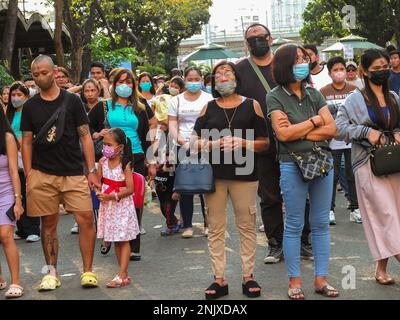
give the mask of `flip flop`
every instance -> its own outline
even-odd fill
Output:
[[[81,275],[81,286],[84,288],[94,288],[98,287],[97,275],[92,272],[86,272]]]
[[[325,285],[325,286],[321,288],[317,288],[315,289],[315,293],[319,294],[325,297],[331,298],[335,298],[339,296],[339,292],[336,289],[329,285]]]
[[[305,296],[303,290],[300,288],[289,288],[288,291],[288,298],[292,300],[305,300]],[[299,297],[295,298],[295,296],[301,296],[303,297]]]
[[[8,299],[12,299],[21,297],[24,293],[24,291],[23,287],[20,286],[15,284],[11,284],[9,287],[9,288],[5,294],[5,297]]]
[[[42,292],[55,290],[61,286],[61,282],[60,281],[57,277],[51,275],[48,275],[44,276],[40,284],[37,288],[39,292]]]

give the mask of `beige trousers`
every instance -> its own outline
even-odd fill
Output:
[[[246,182],[248,181],[224,180],[216,179],[216,192],[211,194],[206,194],[206,209],[209,228],[208,242],[209,250],[212,262],[212,268],[215,277],[224,279],[225,266],[226,262],[225,249],[225,233],[227,225],[227,202],[229,196],[233,204],[236,225],[240,235],[240,254],[242,261],[243,276],[248,277],[252,275],[255,263],[257,242],[256,237],[256,198],[258,186],[258,181]]]

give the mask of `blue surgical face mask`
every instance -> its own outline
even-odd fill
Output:
[[[150,92],[151,88],[152,88],[152,84],[149,82],[142,82],[141,84],[140,82],[140,87],[142,90],[142,91],[146,92]]]
[[[131,96],[133,91],[133,89],[127,85],[125,84],[121,84],[116,87],[115,91],[118,96],[122,98],[127,98]]]
[[[203,83],[201,82],[187,82],[186,85],[186,89],[193,93],[195,93],[202,89],[203,85]]]
[[[206,86],[206,91],[207,93],[212,94],[212,86]]]
[[[293,72],[294,76],[297,81],[302,81],[308,77],[309,75],[310,69],[309,64],[305,63],[301,63],[303,64],[298,64],[293,66]]]

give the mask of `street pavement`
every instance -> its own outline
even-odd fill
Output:
[[[195,205],[194,225],[195,237],[191,239],[183,239],[178,235],[160,237],[160,231],[164,221],[155,200],[151,206],[147,208],[143,218],[144,229],[148,232],[142,238],[142,261],[130,263],[129,272],[133,280],[132,285],[118,289],[109,289],[105,287],[106,282],[112,279],[117,272],[118,268],[113,248],[107,256],[100,255],[100,241],[97,241],[94,262],[94,271],[98,276],[100,287],[95,289],[82,289],[78,281],[82,267],[77,235],[70,235],[70,229],[75,221],[72,215],[61,216],[59,226],[59,271],[62,287],[53,292],[39,293],[35,289],[42,277],[41,271],[44,264],[44,260],[40,242],[29,244],[22,240],[17,241],[21,257],[21,275],[25,293],[22,299],[47,300],[160,300],[204,300],[204,290],[213,280],[206,239],[202,234],[202,217],[199,204]],[[343,194],[339,192],[337,202],[338,207],[336,212],[337,224],[331,228],[331,254],[329,283],[341,291],[339,299],[349,300],[356,299],[389,299],[400,300],[400,265],[393,259],[389,264],[389,270],[397,283],[392,286],[381,286],[376,283],[374,277],[374,264],[367,245],[362,225],[350,223]],[[262,287],[262,296],[257,299],[276,300],[286,300],[288,282],[284,262],[268,266],[262,262],[266,251],[266,239],[263,233],[258,232],[257,259],[255,269],[255,278]],[[239,236],[234,224],[234,216],[230,205],[228,218],[229,226],[226,235],[226,251],[227,255],[226,276],[229,283],[230,295],[224,299],[241,300],[247,299],[241,292],[241,262],[239,252]],[[313,261],[302,261],[303,289],[308,300],[327,299],[313,293]],[[0,260],[5,278],[10,279],[3,250],[0,250]],[[258,226],[262,225],[259,211],[257,215]],[[2,292],[0,300],[5,299]]]

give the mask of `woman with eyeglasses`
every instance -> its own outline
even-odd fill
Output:
[[[394,280],[387,272],[387,266],[389,258],[394,257],[400,262],[400,203],[398,194],[400,189],[400,173],[377,177],[372,173],[370,155],[368,151],[370,146],[378,146],[386,143],[381,135],[382,130],[393,132],[396,144],[400,144],[400,100],[396,93],[389,91],[390,61],[388,54],[383,51],[374,49],[365,51],[361,58],[361,71],[365,88],[354,92],[348,97],[344,105],[340,107],[336,120],[338,131],[337,138],[352,143],[352,164],[355,175],[357,194],[365,233],[372,256],[375,261],[375,278],[378,283],[384,285],[394,284]]]
[[[228,286],[225,276],[225,235],[227,228],[227,203],[229,197],[233,204],[236,224],[240,237],[240,252],[243,274],[242,291],[247,297],[254,298],[260,296],[261,288],[253,277],[256,253],[256,199],[258,184],[256,153],[267,150],[269,143],[266,122],[259,103],[254,100],[242,96],[237,93],[240,88],[241,80],[234,64],[224,61],[215,66],[212,75],[212,91],[215,99],[205,106],[196,122],[192,139],[203,152],[210,153],[208,157],[212,165],[215,182],[215,192],[205,196],[208,210],[207,215],[209,226],[209,249],[212,262],[212,268],[215,280],[205,291],[205,299],[215,299],[228,294]]]
[[[360,89],[362,89],[364,86],[361,79],[358,76],[358,66],[356,62],[354,61],[348,61],[346,64],[347,77],[346,82],[353,85]]]
[[[275,80],[279,85],[267,95],[268,114],[271,119],[278,145],[278,156],[281,172],[280,185],[286,210],[283,243],[284,256],[289,279],[288,298],[298,300],[306,299],[302,288],[300,255],[301,237],[305,218],[304,209],[308,197],[310,202],[310,211],[309,216],[315,265],[315,273],[314,284],[315,292],[327,297],[335,297],[339,295],[338,291],[329,285],[327,281],[330,253],[329,213],[332,198],[333,178],[333,170],[327,170],[326,175],[315,178],[306,182],[295,160],[300,156],[305,157],[316,148],[321,149],[321,153],[332,162],[332,157],[328,151],[328,140],[334,138],[336,131],[335,122],[321,93],[316,89],[309,86],[310,76],[310,60],[306,50],[300,46],[290,44],[280,47],[275,53],[272,67]]]

